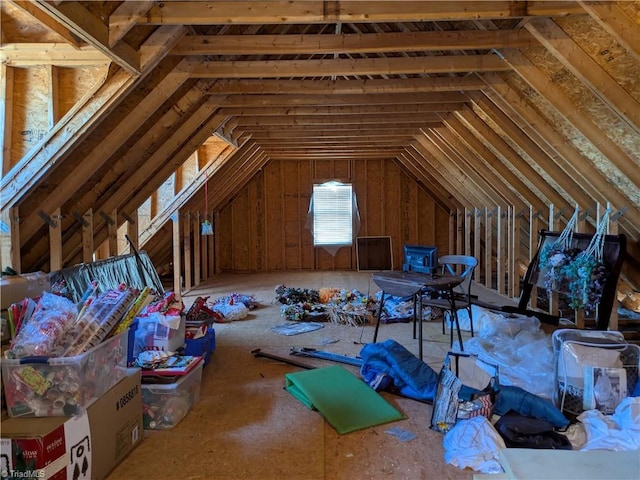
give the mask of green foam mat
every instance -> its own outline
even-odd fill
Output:
[[[285,389],[306,406],[311,409],[317,410],[338,433],[342,434],[402,419],[406,417],[394,407],[378,393],[357,377],[341,366],[332,366],[292,373],[285,374]]]

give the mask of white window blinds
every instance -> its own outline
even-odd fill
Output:
[[[337,245],[351,245],[353,236],[352,186],[333,182],[322,184],[315,184],[313,190],[313,224],[314,246]]]

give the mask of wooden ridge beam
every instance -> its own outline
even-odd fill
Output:
[[[404,51],[411,52],[454,50],[489,50],[495,48],[525,48],[537,46],[537,42],[525,29],[516,30],[476,31],[441,31],[365,33],[328,35],[324,34],[278,35],[196,35],[184,37],[168,54],[173,55],[263,55],[334,54],[347,53],[356,54]]]
[[[248,2],[226,1],[217,1],[206,4],[208,8],[203,8],[203,3],[196,1],[172,1],[157,3],[140,22],[150,24],[194,24],[198,25],[237,24],[285,24],[308,23],[383,23],[441,21],[522,18],[541,15],[548,16],[562,16],[574,14],[585,14],[584,10],[574,2],[553,1],[516,3],[509,1],[493,1],[487,2],[465,1],[438,2],[356,1],[254,1]]]
[[[51,16],[76,35],[94,47],[123,68],[136,75],[141,73],[139,53],[129,45],[120,41],[111,48],[109,44],[109,27],[83,6],[80,2],[74,1],[64,2],[59,5],[42,0],[34,0],[33,4]]]
[[[465,77],[442,77],[420,78],[386,79],[357,79],[315,80],[305,79],[293,80],[271,79],[218,79],[209,92],[215,94],[341,94],[394,93],[439,92],[451,91],[455,92],[481,89],[486,86],[475,76],[467,76]]]
[[[382,138],[375,136],[367,136],[365,132],[360,138],[352,137],[348,138],[340,137],[331,138],[327,137],[310,138],[302,139],[298,138],[286,139],[276,139],[256,137],[252,136],[252,140],[264,148],[271,146],[283,148],[307,148],[330,147],[336,150],[356,148],[377,148],[383,146],[404,146],[416,136],[413,135],[396,136],[392,138]]]
[[[192,77],[217,79],[226,78],[263,78],[351,76],[454,73],[507,71],[511,69],[501,58],[494,54],[485,55],[461,55],[406,57],[392,57],[357,59],[319,59],[244,61],[205,61],[194,68],[191,73]]]

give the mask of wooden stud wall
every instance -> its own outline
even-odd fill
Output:
[[[334,178],[353,183],[359,206],[361,226],[358,236],[391,236],[395,267],[402,264],[402,245],[409,243],[437,245],[442,253],[448,252],[448,212],[442,209],[427,192],[393,160],[358,160],[356,169],[349,161],[274,161],[269,163],[220,212],[219,221],[215,226],[215,238],[219,245],[219,254],[216,259],[222,271],[331,270],[351,270],[357,268],[356,248],[340,248],[335,256],[321,248],[314,248],[311,232],[306,228],[308,208],[314,181],[323,181]]]

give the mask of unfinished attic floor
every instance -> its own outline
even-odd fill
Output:
[[[109,475],[108,480],[151,478],[158,479],[348,480],[373,479],[472,479],[474,472],[445,464],[442,443],[443,435],[430,429],[431,405],[383,392],[383,396],[407,417],[403,420],[341,435],[315,411],[310,410],[284,390],[284,374],[303,369],[267,358],[255,358],[251,352],[256,349],[289,358],[290,347],[310,347],[343,355],[357,356],[364,343],[372,342],[375,325],[356,327],[326,323],[322,329],[293,336],[278,335],[270,327],[286,322],[280,315],[280,305],[274,302],[276,284],[302,288],[333,287],[373,294],[380,290],[371,280],[371,272],[283,272],[264,274],[221,274],[183,297],[186,308],[190,306],[197,296],[208,296],[213,300],[234,292],[254,296],[260,305],[245,319],[224,324],[215,324],[216,348],[208,365],[204,368],[199,401],[182,421],[171,430],[145,430],[143,442]],[[424,322],[423,359],[438,372],[449,347],[449,334],[443,335],[441,322]],[[411,323],[381,324],[378,340],[394,339],[417,355],[419,342],[413,339]],[[396,426],[417,436],[407,443],[385,431]],[[311,358],[291,357],[299,361],[318,366],[336,365],[334,362]],[[358,367],[340,364],[358,376]],[[482,297],[485,291],[480,287],[473,291]]]

